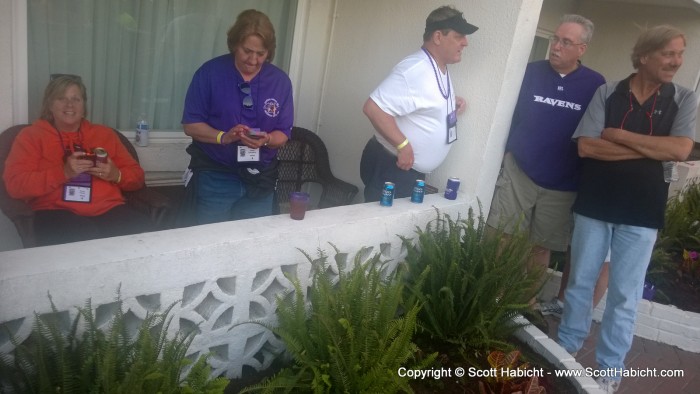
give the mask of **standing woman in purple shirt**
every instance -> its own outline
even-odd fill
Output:
[[[194,140],[187,150],[191,157],[189,168],[193,176],[186,182],[188,199],[192,208],[190,224],[202,224],[264,216],[273,213],[273,194],[277,176],[277,149],[288,141],[293,124],[293,103],[291,81],[284,71],[270,63],[274,58],[276,43],[274,27],[265,13],[252,9],[241,12],[227,34],[227,42],[230,53],[213,58],[202,65],[195,73],[187,92],[182,121],[185,133]]]

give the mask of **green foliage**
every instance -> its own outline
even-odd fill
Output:
[[[669,285],[672,281],[668,278],[675,278],[675,274],[669,277],[669,273],[674,273],[678,267],[678,263],[674,261],[674,256],[663,248],[659,246],[659,242],[657,237],[657,243],[654,248],[650,259],[650,263],[647,269],[645,280],[655,285],[656,287],[656,295],[654,296],[654,300],[666,302],[670,301],[660,288],[660,287]]]
[[[77,307],[78,312],[68,332],[63,331],[58,319],[59,314],[53,302],[49,296],[53,313],[45,315],[36,314],[33,330],[28,340],[20,344],[13,338],[13,343],[16,347],[13,355],[3,355],[0,361],[0,374],[3,378],[2,384],[18,393],[223,393],[228,381],[222,378],[210,380],[211,369],[206,362],[206,357],[201,357],[192,365],[188,376],[181,380],[182,370],[192,363],[185,355],[193,339],[194,332],[187,334],[178,333],[174,338],[168,339],[167,334],[172,318],[168,316],[174,304],[170,305],[163,314],[150,314],[143,320],[134,339],[129,333],[120,297],[116,299],[117,308],[107,333],[98,328],[90,301],[86,300],[85,307]],[[84,333],[78,334],[80,319],[84,320]]]
[[[669,252],[680,255],[684,249],[691,250],[700,250],[700,184],[693,183],[687,186],[679,193],[670,199],[667,203],[665,214],[665,227],[659,231],[657,246],[662,248]]]
[[[278,326],[258,322],[271,330],[283,340],[295,364],[262,383],[245,389],[243,392],[295,392],[390,393],[399,391],[412,392],[408,383],[409,379],[398,375],[397,371],[402,365],[412,369],[423,369],[434,361],[435,354],[418,363],[412,360],[417,348],[412,340],[416,327],[416,319],[419,309],[418,305],[409,306],[402,317],[397,317],[397,311],[401,303],[403,288],[392,273],[386,277],[378,254],[363,263],[361,257],[366,250],[362,250],[355,256],[352,267],[346,272],[343,259],[345,255],[336,252],[338,275],[333,275],[326,256],[321,252],[316,260],[305,254],[313,266],[313,286],[309,288],[308,305],[304,298],[304,292],[298,280],[294,280],[295,291],[287,297],[278,299]]]
[[[419,325],[435,340],[459,345],[463,349],[468,349],[483,353],[495,349],[509,349],[508,337],[520,326],[511,320],[517,315],[532,312],[528,301],[538,293],[543,272],[525,272],[526,262],[531,250],[531,245],[524,234],[505,235],[501,229],[487,228],[482,213],[476,219],[474,212],[470,207],[466,220],[460,219],[455,220],[438,212],[438,217],[429,223],[424,230],[418,228],[416,241],[404,238],[403,242],[407,249],[405,282],[407,294],[410,300],[424,305],[419,315]]]
[[[546,394],[546,389],[540,385],[538,376],[527,376],[519,377],[513,372],[503,373],[503,371],[509,371],[520,370],[527,371],[531,366],[527,363],[519,360],[521,353],[517,350],[506,353],[499,351],[493,351],[488,355],[487,360],[491,369],[497,372],[497,376],[485,379],[479,381],[480,394],[517,394],[521,393],[536,394]]]
[[[665,212],[665,228],[660,229],[645,279],[659,286],[670,277],[675,277],[682,261],[682,250],[700,250],[700,184],[694,183],[687,186],[676,195],[668,200]],[[659,295],[664,298],[663,294]]]

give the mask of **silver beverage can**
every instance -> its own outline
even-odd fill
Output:
[[[411,202],[416,203],[422,203],[424,198],[425,188],[425,181],[423,180],[418,179],[416,182],[412,191],[411,198]]]
[[[395,190],[395,184],[391,182],[385,182],[383,187],[380,201],[380,205],[389,207],[393,205],[394,194]]]
[[[455,200],[457,197],[457,193],[460,185],[460,181],[459,178],[453,177],[448,179],[447,184],[444,195],[445,198],[451,200]]]

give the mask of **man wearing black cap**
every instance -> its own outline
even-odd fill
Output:
[[[447,66],[461,61],[462,51],[468,44],[466,35],[474,33],[478,28],[465,20],[461,12],[450,6],[443,6],[431,12],[427,18],[422,48],[404,59],[394,67],[391,73],[374,91],[363,107],[363,111],[377,131],[364,148],[360,166],[361,177],[365,186],[365,201],[379,201],[384,182],[394,182],[396,198],[410,196],[416,179],[425,179],[426,173],[430,173],[442,163],[457,137],[456,129],[457,115],[463,113],[467,102],[461,97],[455,95]]]

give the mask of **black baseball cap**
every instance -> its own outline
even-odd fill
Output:
[[[449,29],[453,30],[460,34],[467,35],[471,34],[478,30],[478,27],[467,22],[460,12],[459,14],[450,17],[442,20],[426,23],[425,31],[426,35],[438,30]]]

